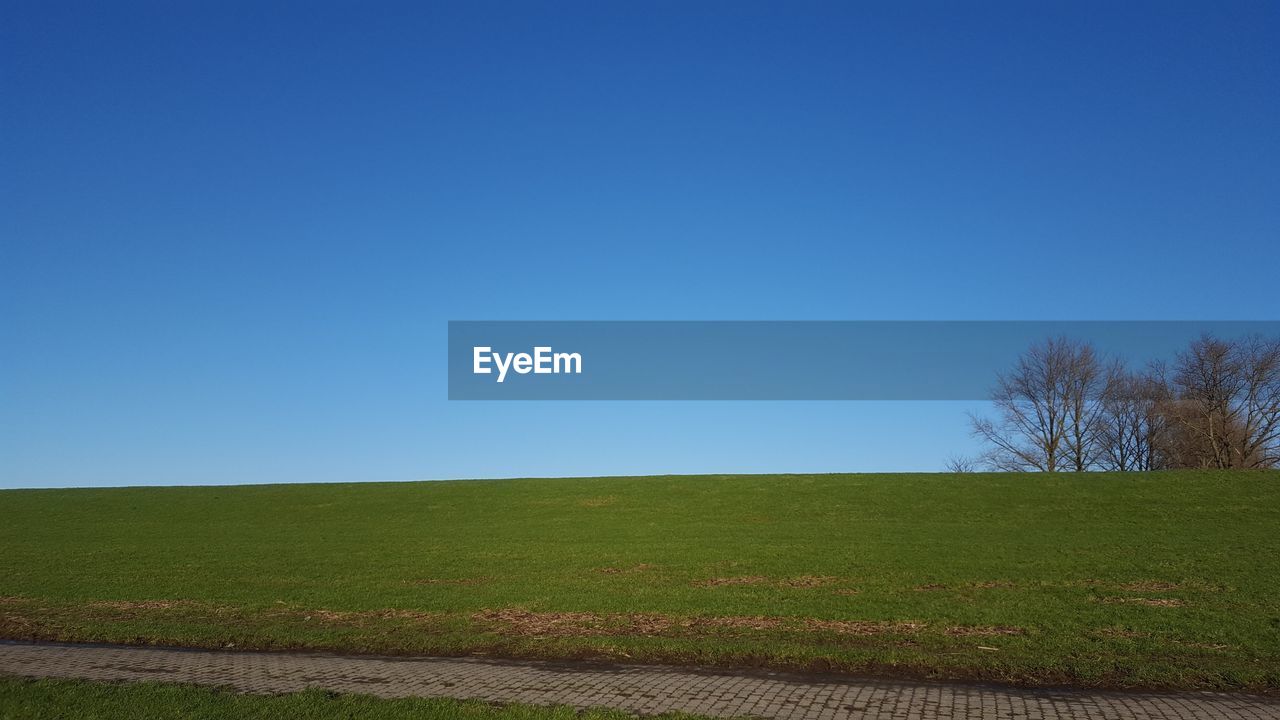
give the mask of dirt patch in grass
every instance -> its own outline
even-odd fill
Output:
[[[782,581],[780,584],[787,587],[796,588],[810,588],[827,586],[836,583],[839,579],[833,576],[822,576],[806,575],[790,578]]]
[[[671,617],[654,614],[615,614],[605,615],[589,612],[534,612],[517,608],[506,608],[495,610],[483,610],[472,615],[473,620],[500,626],[508,634],[527,636],[584,636],[607,635],[652,635],[668,630],[674,625]]]
[[[1025,628],[1010,626],[953,626],[945,629],[945,634],[956,637],[1014,636],[1027,634]]]
[[[614,504],[617,500],[617,496],[605,496],[603,497],[589,498],[578,501],[579,506],[587,508],[594,508],[605,507]]]
[[[803,627],[808,629],[854,635],[908,634],[918,632],[926,626],[922,623],[897,622],[804,619],[802,623]]]
[[[534,612],[516,608],[507,608],[496,610],[485,610],[472,615],[473,620],[501,626],[505,633],[523,636],[558,637],[606,636],[652,636],[724,629],[772,630],[783,626],[782,619],[766,617],[676,617],[651,613],[624,613],[602,614],[587,612]]]
[[[1108,588],[1112,591],[1118,590],[1137,593],[1153,593],[1183,590],[1190,591],[1219,593],[1227,590],[1227,586],[1196,579],[1188,579],[1177,581],[1152,580],[1148,579],[1123,582],[1090,578],[1074,581],[1063,582],[1060,586],[1071,587]]]
[[[718,630],[773,630],[803,632],[819,631],[853,635],[907,634],[917,632],[925,627],[923,623],[785,618],[762,616],[682,617],[646,613],[534,612],[518,608],[505,608],[494,610],[483,610],[472,615],[473,620],[499,627],[504,633],[523,636],[560,637],[605,636],[650,636],[676,634],[712,634]]]
[[[1183,607],[1187,605],[1186,601],[1174,598],[1154,598],[1132,597],[1101,597],[1097,601],[1107,604],[1132,604],[1156,607]]]
[[[1183,583],[1145,580],[1121,584],[1117,586],[1123,590],[1133,592],[1165,592],[1184,588]]]
[[[20,615],[5,613],[0,616],[0,628],[12,627],[20,631],[24,631],[30,628],[34,627],[35,623],[29,618]]]
[[[170,600],[103,600],[84,603],[88,609],[109,611],[115,618],[136,618],[155,613],[189,613],[196,611],[213,614],[219,614],[234,611],[234,609],[228,606],[188,599],[174,599]]]
[[[973,583],[971,587],[979,589],[1011,589],[1017,587],[1016,584],[1010,581],[1002,580],[992,580]]]
[[[473,615],[473,619],[500,623],[520,635],[567,636],[598,635],[660,635],[675,631],[693,631],[721,629],[816,631],[862,636],[917,633],[927,628],[925,623],[907,622],[787,618],[759,616],[690,617],[684,618],[655,614],[634,613],[624,614],[601,614],[582,612],[539,613],[509,608],[500,610],[487,610]],[[945,629],[946,635],[968,637],[1021,635],[1027,633],[1024,628],[1008,626],[953,626]]]
[[[264,613],[269,616],[342,627],[362,627],[381,621],[398,621],[418,624],[435,622],[445,617],[442,613],[397,609],[391,609],[348,611],[317,608],[280,607]]]
[[[318,609],[305,612],[301,619],[309,621],[313,619],[332,624],[348,624],[354,618],[353,614],[346,612]]]
[[[935,583],[929,583],[914,587],[914,591],[922,592],[944,590],[948,589],[947,585]]]

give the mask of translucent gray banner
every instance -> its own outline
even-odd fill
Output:
[[[1155,359],[1170,361],[1194,339],[1206,333],[1229,340],[1250,335],[1280,338],[1280,321],[453,321],[449,323],[448,391],[450,400],[980,400],[988,397],[997,373],[1008,369],[1031,344],[1059,336],[1093,344],[1098,351],[1137,367]]]

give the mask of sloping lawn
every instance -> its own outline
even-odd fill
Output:
[[[831,475],[652,477],[373,484],[0,491],[0,637],[275,649],[316,648],[383,653],[495,655],[737,665],[1087,686],[1280,690],[1280,473],[1179,472],[1113,475]]]

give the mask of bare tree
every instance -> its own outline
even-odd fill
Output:
[[[1138,471],[1160,469],[1170,466],[1168,448],[1170,441],[1167,410],[1172,396],[1162,364],[1153,364],[1140,373],[1116,368],[1109,380],[1096,437],[1099,462],[1104,469],[1118,471]]]
[[[1083,472],[1096,467],[1100,454],[1099,432],[1101,428],[1106,399],[1110,393],[1110,385],[1122,371],[1122,367],[1117,363],[1105,368],[1090,344],[1076,344],[1066,349],[1069,365],[1063,393],[1067,427],[1064,437],[1064,446],[1067,469]]]
[[[977,461],[966,456],[958,455],[952,455],[946,460],[945,467],[946,471],[952,473],[971,473],[976,471],[978,465]]]
[[[1280,338],[1266,339],[1256,336],[1230,342],[1206,334],[1193,342],[1186,352],[1179,354],[1173,378],[1177,399],[1169,407],[1169,415],[1176,428],[1171,447],[1178,467],[1265,468],[1280,464]]]
[[[1119,362],[1105,363],[1089,344],[1056,337],[1031,346],[1010,372],[999,375],[992,399],[997,412],[994,418],[970,416],[973,433],[989,445],[980,462],[998,471],[1081,471],[1099,468],[1121,471],[1173,468],[1268,468],[1280,466],[1280,338],[1251,337],[1228,341],[1205,334],[1178,355],[1170,370],[1155,362],[1139,373],[1126,370]],[[962,467],[956,459],[948,468]]]
[[[1230,467],[1230,436],[1238,432],[1232,406],[1233,400],[1242,390],[1242,375],[1239,359],[1230,342],[1206,335],[1193,342],[1188,350],[1178,355],[1173,380],[1178,392],[1178,402],[1170,407],[1170,413],[1179,430],[1175,450],[1178,465],[1184,467]]]
[[[1098,425],[1106,375],[1102,370],[1092,346],[1060,337],[1035,344],[1024,353],[1010,372],[999,375],[992,397],[998,416],[995,420],[970,415],[973,433],[991,446],[984,458],[986,464],[997,470],[1010,471],[1037,470],[1047,472],[1088,469],[1094,462],[1094,438]]]
[[[1258,336],[1253,336],[1242,341],[1238,345],[1245,374],[1244,391],[1239,401],[1243,427],[1242,444],[1234,449],[1238,464],[1243,467],[1266,468],[1280,465],[1280,338],[1264,339]]]

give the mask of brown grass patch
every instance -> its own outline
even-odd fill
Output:
[[[855,635],[906,634],[917,632],[925,627],[924,623],[867,621],[804,619],[803,626],[808,629]]]
[[[796,588],[810,588],[826,586],[837,582],[838,578],[831,576],[822,576],[806,575],[790,578],[782,581],[780,584],[787,587]]]
[[[102,600],[85,602],[78,610],[87,616],[114,621],[135,619],[158,614],[176,613],[188,616],[206,616],[215,615],[221,617],[237,611],[234,607],[187,599],[175,599],[171,600]]]
[[[980,589],[1006,589],[1015,588],[1016,584],[1010,581],[1002,580],[993,580],[974,583],[972,587]]]
[[[594,508],[605,507],[614,504],[617,500],[617,496],[606,496],[586,499],[578,501],[579,506],[587,508]]]
[[[1106,604],[1135,604],[1156,607],[1182,607],[1188,604],[1185,601],[1173,598],[1153,598],[1131,597],[1104,597],[1097,600]]]
[[[307,622],[317,622],[329,625],[349,627],[363,627],[373,622],[391,620],[421,623],[432,622],[445,616],[441,613],[399,609],[391,609],[351,611],[324,609],[290,608],[279,608],[266,614],[274,616],[282,616]]]
[[[935,583],[930,583],[914,587],[914,591],[935,591],[947,589],[947,585]]]
[[[184,607],[208,606],[204,603],[191,600],[146,600],[142,601],[95,601],[88,603],[91,607],[123,611],[167,610]]]
[[[516,608],[508,608],[497,610],[486,610],[473,614],[472,619],[501,625],[506,633],[523,636],[550,637],[615,636],[652,636],[699,630],[732,629],[767,630],[783,627],[782,619],[765,617],[696,617],[682,618],[650,613],[625,613],[603,614],[587,612],[534,612]]]
[[[694,582],[694,586],[703,587],[742,586],[764,585],[768,583],[769,579],[763,576],[740,576],[736,577],[720,577]]]
[[[1026,629],[1012,626],[953,626],[943,630],[947,635],[959,637],[1013,636],[1026,634]]]
[[[676,624],[671,617],[654,614],[618,614],[604,615],[588,612],[534,612],[516,608],[507,608],[498,610],[483,610],[472,615],[473,620],[502,625],[505,631],[511,634],[526,636],[586,636],[609,635],[653,635],[669,630]]]
[[[1138,581],[1117,585],[1120,589],[1132,592],[1164,592],[1181,589],[1183,587],[1182,583],[1159,581],[1148,581]]]
[[[10,627],[22,631],[35,626],[34,620],[27,617],[19,615],[6,613],[0,616],[0,627]]]
[[[1130,639],[1148,637],[1147,633],[1120,628],[1109,627],[1107,628],[1102,628],[1090,631],[1091,635],[1107,638],[1121,638]]]
[[[309,621],[314,619],[329,623],[338,624],[347,624],[357,615],[351,612],[335,611],[320,609],[308,611],[302,619]]]
[[[1174,582],[1158,580],[1138,580],[1126,582],[1106,581],[1094,578],[1090,578],[1061,583],[1062,586],[1073,587],[1111,588],[1128,592],[1145,593],[1165,592],[1181,590],[1191,590],[1209,592],[1224,592],[1227,588],[1222,585],[1209,583],[1199,580],[1191,579]]]
[[[676,617],[658,614],[634,613],[601,614],[588,612],[534,612],[518,608],[505,608],[496,610],[483,610],[472,615],[473,620],[500,626],[505,633],[522,636],[548,637],[619,636],[648,636],[682,634],[713,634],[716,630],[789,631],[806,632],[821,631],[852,635],[908,634],[917,632],[925,626],[919,623],[841,620],[823,620],[756,616]]]

